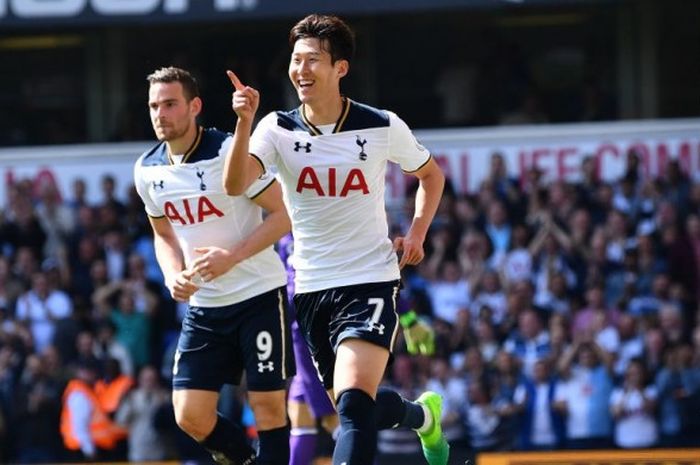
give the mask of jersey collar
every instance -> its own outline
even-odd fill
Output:
[[[191,145],[185,153],[182,159],[181,164],[186,163],[191,154],[197,149],[201,141],[203,132],[203,127],[198,125],[197,133],[196,137]],[[172,158],[172,155],[169,148],[166,144],[167,150],[167,155],[168,161],[171,166],[175,164]]]
[[[343,104],[343,108],[341,114],[336,123],[332,132],[334,134],[339,133],[342,129],[343,124],[344,124],[349,112],[351,104],[351,100],[349,98],[342,96]],[[303,103],[300,107],[300,112],[302,120],[306,127],[309,133],[313,136],[318,136],[323,134],[318,128],[307,119],[305,111],[305,106]]]

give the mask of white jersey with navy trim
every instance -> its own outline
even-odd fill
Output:
[[[262,223],[262,208],[250,200],[259,195],[275,181],[271,175],[260,177],[242,196],[230,196],[224,190],[222,180],[226,152],[231,140],[231,135],[217,130],[200,128],[198,136],[193,146],[184,156],[181,163],[173,164],[165,143],[161,143],[138,158],[134,170],[135,186],[145,205],[146,212],[153,217],[167,217],[171,224],[178,239],[187,267],[198,256],[193,250],[198,247],[215,246],[228,249],[247,236]],[[238,264],[226,273],[207,283],[200,283],[200,288],[190,299],[191,306],[218,307],[240,302],[286,284],[286,274],[283,264],[271,245],[254,256]]]
[[[301,108],[286,112],[272,112],[262,119],[251,137],[250,152],[266,166],[274,167],[281,179],[286,204],[292,221],[295,246],[292,261],[296,271],[296,293],[304,293],[350,285],[399,279],[398,261],[389,238],[385,204],[385,175],[387,161],[398,163],[405,172],[417,171],[430,160],[430,153],[419,144],[406,124],[397,115],[346,99],[342,115],[334,127],[323,128],[325,132],[309,123]]]

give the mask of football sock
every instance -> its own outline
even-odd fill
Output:
[[[373,465],[376,452],[377,428],[375,413],[375,401],[364,391],[357,389],[349,389],[344,391],[338,396],[337,407],[341,429],[333,456],[333,465]]]
[[[316,428],[292,428],[289,439],[290,443],[290,460],[289,465],[309,465],[311,464],[316,452],[318,432]]]
[[[249,444],[243,431],[218,413],[215,426],[211,433],[200,443],[205,449],[211,453],[215,462],[220,465],[250,465],[255,463],[255,452]]]
[[[421,405],[409,401],[400,396],[397,392],[387,388],[379,388],[376,401],[376,406],[377,426],[379,430],[394,428],[400,426],[416,429],[421,428],[425,422],[425,416],[423,408]]]
[[[269,430],[258,430],[259,446],[257,461],[257,465],[289,465],[290,454],[289,433],[289,425]]]

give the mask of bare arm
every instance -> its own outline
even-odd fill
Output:
[[[262,174],[263,168],[249,153],[249,143],[254,119],[259,103],[259,92],[251,87],[244,86],[233,72],[226,71],[235,89],[232,98],[232,107],[238,118],[232,142],[227,153],[223,173],[223,185],[226,192],[230,195],[242,195],[253,181],[256,178]]]
[[[419,179],[419,186],[416,193],[414,217],[410,228],[405,237],[397,237],[394,242],[395,250],[404,250],[399,264],[401,268],[406,265],[417,265],[424,257],[423,245],[429,227],[437,210],[443,191],[445,179],[441,169],[432,157],[428,163],[413,174]]]
[[[190,281],[194,273],[185,269],[184,258],[173,229],[168,219],[164,217],[158,218],[148,217],[154,232],[154,243],[156,258],[165,277],[165,282],[166,286],[170,291],[173,298],[179,301],[186,302],[192,294],[198,290],[198,287]]]
[[[236,127],[232,142],[227,153],[223,173],[223,183],[226,193],[230,195],[239,195],[243,194],[253,181],[263,173],[263,169],[260,163],[253,157],[249,153],[249,143],[252,126],[252,122],[247,121],[243,121],[239,118]]]
[[[226,272],[239,263],[253,256],[275,243],[291,229],[291,223],[282,200],[281,186],[275,181],[264,191],[252,200],[258,205],[265,209],[268,213],[263,222],[246,237],[234,245],[232,249],[228,250],[216,247],[202,247],[194,250],[202,255],[192,262],[192,269],[200,274],[205,282],[215,278]]]
[[[560,359],[557,365],[557,368],[560,375],[566,379],[570,376],[570,372],[573,361],[578,351],[581,343],[577,341],[565,351],[564,355]]]

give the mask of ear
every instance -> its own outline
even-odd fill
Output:
[[[345,76],[349,71],[349,62],[346,60],[341,60],[343,59],[336,61],[335,65],[339,78],[341,78]]]
[[[201,112],[202,106],[202,101],[200,97],[194,97],[190,102],[190,110],[193,116],[199,116],[197,115]]]

